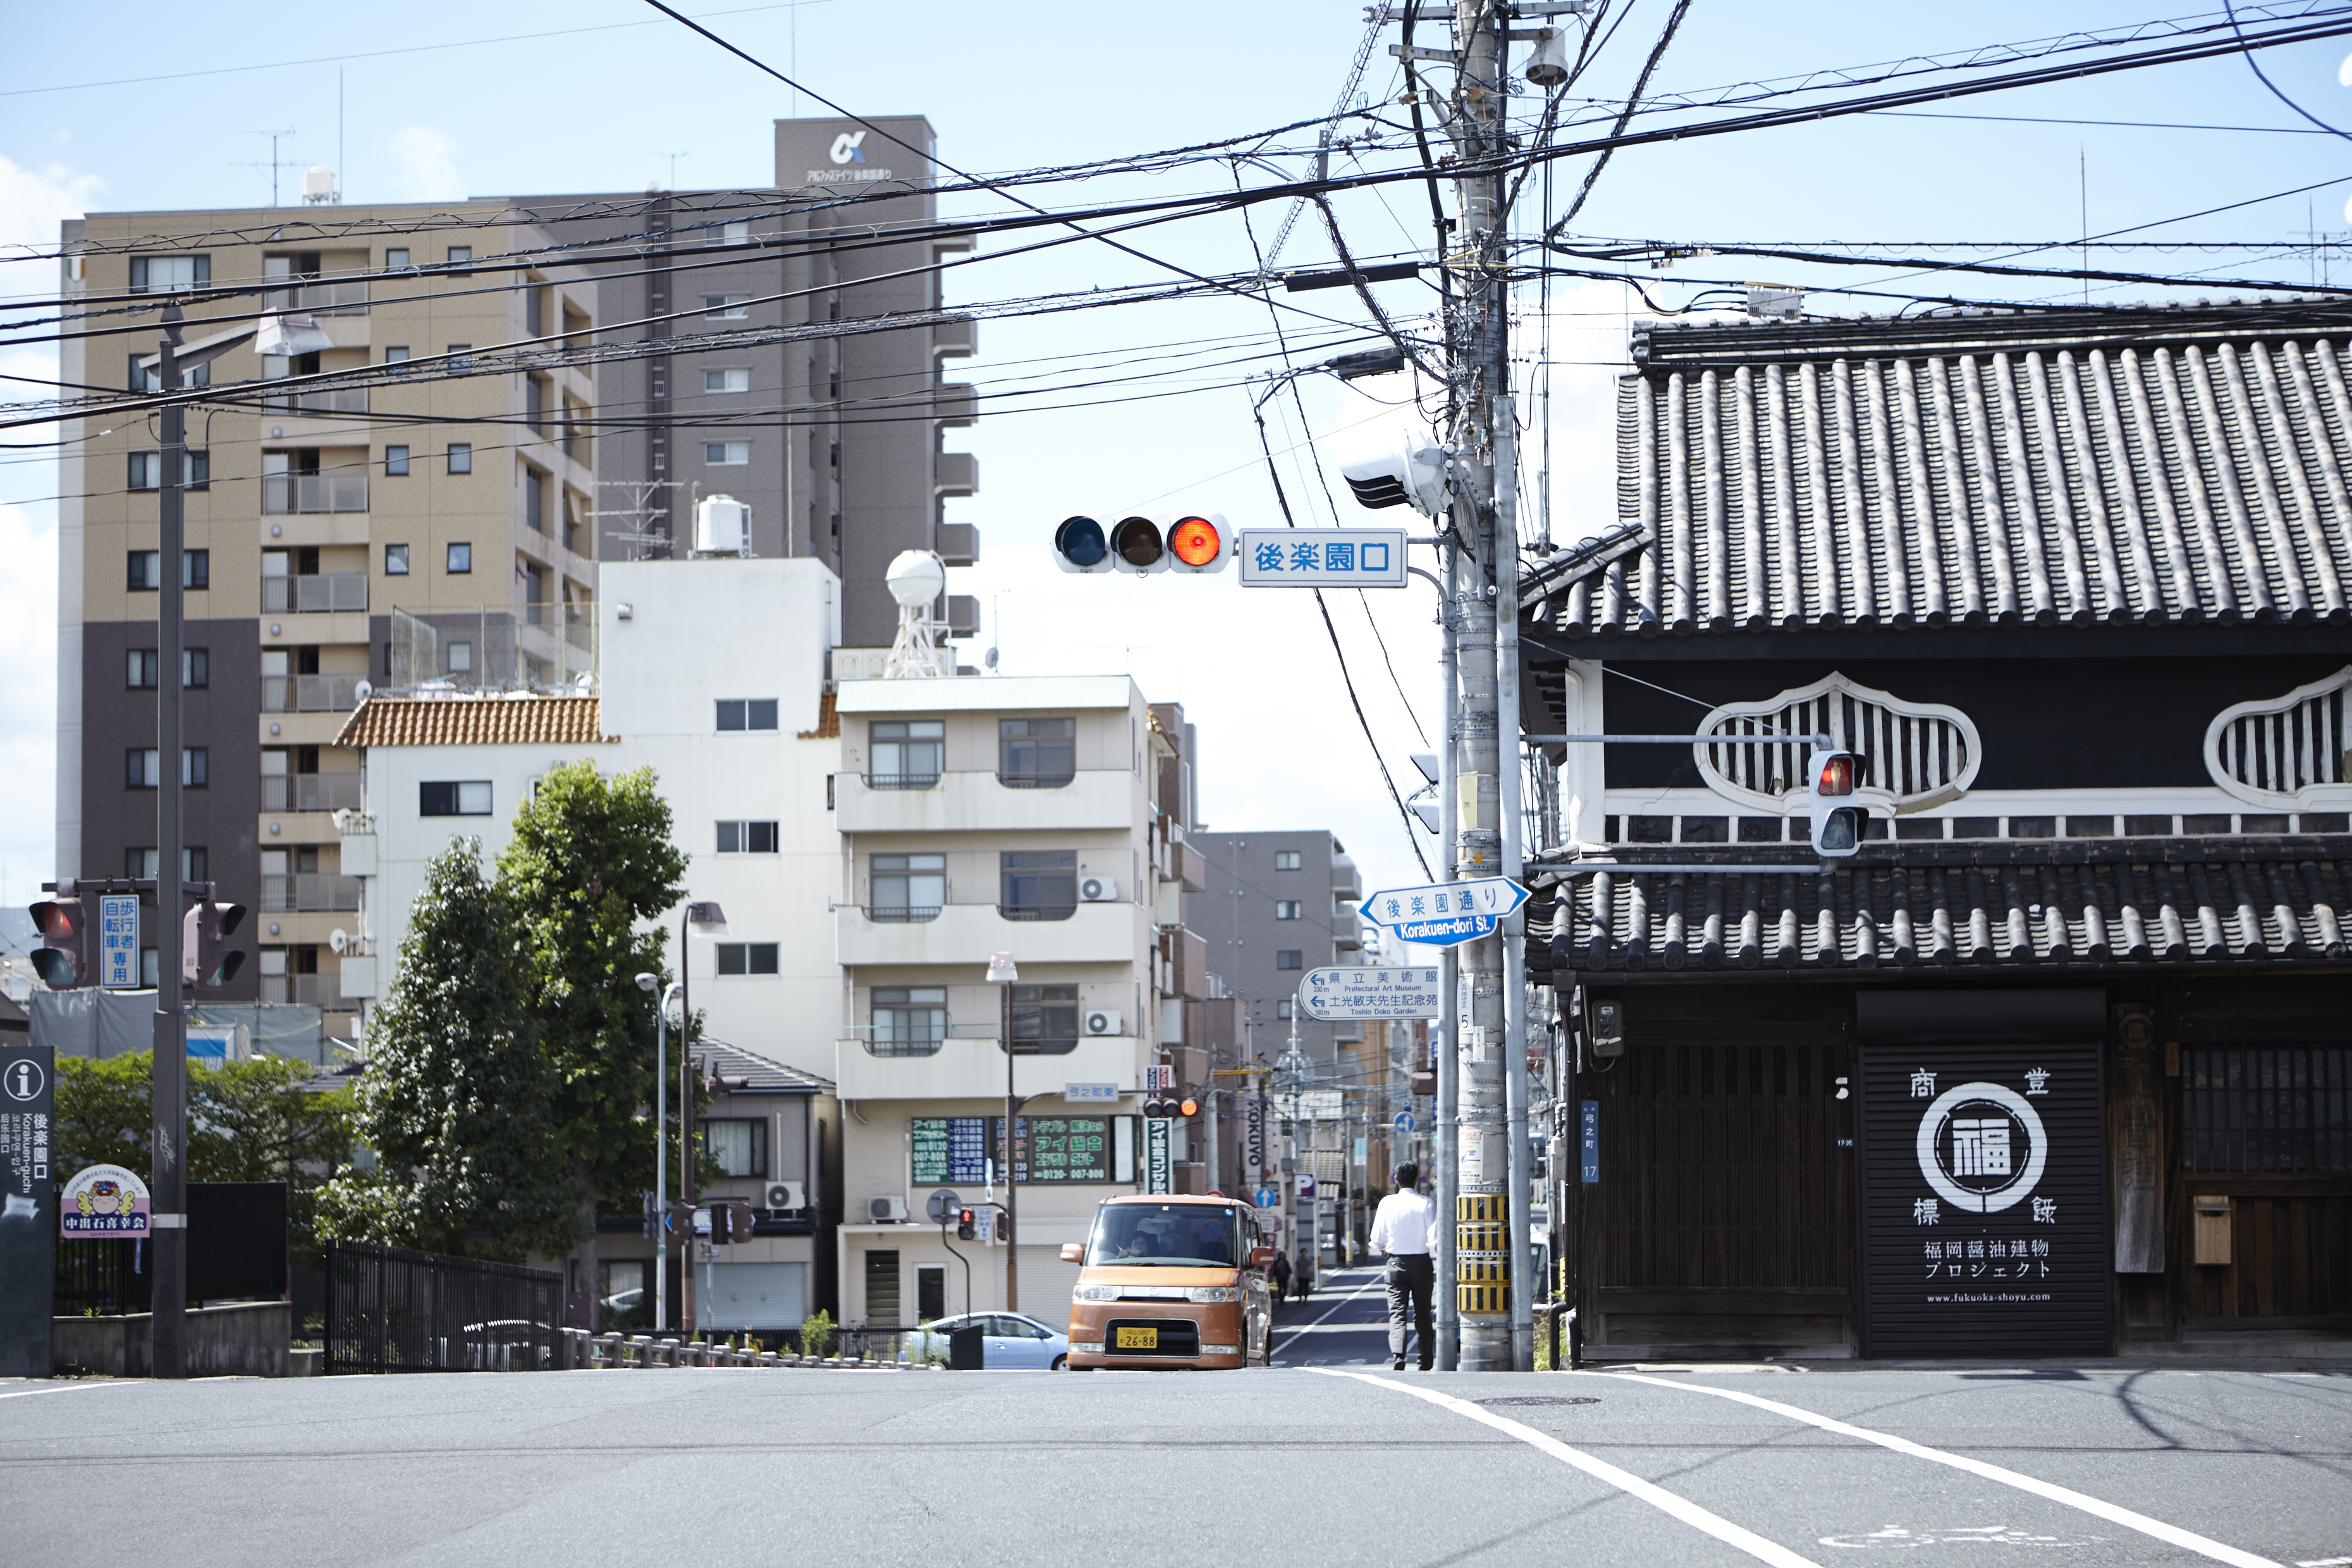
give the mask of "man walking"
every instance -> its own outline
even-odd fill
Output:
[[[1385,1279],[1389,1307],[1389,1342],[1392,1370],[1405,1370],[1409,1308],[1412,1328],[1417,1342],[1419,1369],[1427,1373],[1433,1367],[1434,1340],[1432,1307],[1433,1275],[1432,1243],[1435,1215],[1433,1203],[1416,1190],[1420,1173],[1416,1165],[1408,1162],[1396,1167],[1392,1175],[1396,1189],[1379,1204],[1370,1230],[1370,1244],[1386,1258]]]

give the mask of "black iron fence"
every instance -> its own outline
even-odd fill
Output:
[[[287,1184],[278,1183],[191,1183],[187,1188],[187,1304],[283,1300],[289,1289]],[[152,1307],[152,1242],[101,1237],[59,1238],[56,1251],[55,1311],[61,1315],[143,1313]]]
[[[326,1312],[325,1370],[331,1373],[553,1370],[562,1322],[562,1276],[551,1271],[364,1244],[329,1243],[324,1257]]]

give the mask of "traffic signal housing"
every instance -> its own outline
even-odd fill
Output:
[[[1182,1113],[1177,1100],[1165,1097],[1165,1091],[1157,1091],[1142,1102],[1141,1114],[1148,1120],[1161,1120],[1176,1118]]]
[[[32,904],[28,909],[44,944],[30,955],[36,972],[52,990],[74,989],[86,984],[89,966],[87,908],[79,898],[67,894]]]
[[[976,1232],[976,1214],[972,1208],[965,1207],[959,1211],[956,1234],[958,1239],[969,1241],[975,1239]]]
[[[1813,752],[1810,761],[1808,795],[1811,842],[1816,853],[1826,858],[1846,858],[1857,853],[1864,810],[1853,801],[1861,760],[1852,752],[1824,749]]]
[[[217,902],[212,896],[212,885],[207,883],[205,896],[187,910],[183,920],[183,982],[206,990],[226,985],[238,971],[246,956],[242,951],[230,948],[227,942],[243,923],[247,911],[243,905]]]
[[[1123,573],[1139,574],[1171,571],[1197,574],[1222,572],[1227,563],[1229,536],[1224,519],[1219,514],[1182,514],[1171,519],[1139,513],[1067,516],[1056,529],[1054,542],[1055,561],[1061,571],[1076,574]]]

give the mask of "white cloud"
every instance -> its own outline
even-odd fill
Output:
[[[459,200],[467,194],[454,161],[457,144],[448,134],[429,126],[412,126],[400,131],[392,140],[391,150],[395,170],[393,184],[398,199],[415,201]]]

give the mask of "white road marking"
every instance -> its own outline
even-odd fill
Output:
[[[2332,1558],[2298,1562],[2294,1568],[2347,1568],[2347,1565],[2352,1565],[2352,1556],[2340,1556]]]
[[[10,1398],[88,1389],[129,1386],[129,1383],[114,1381],[93,1381],[63,1383],[47,1387],[22,1389],[0,1393],[0,1398]]]
[[[2283,1568],[2275,1562],[2094,1497],[1980,1460],[1921,1445],[1904,1438],[1852,1425],[1790,1405],[1738,1391],[1632,1373],[1578,1374],[1605,1376],[1614,1382],[1634,1381],[1753,1405],[1822,1429],[1872,1443],[1900,1453],[1955,1468],[2079,1510],[2238,1568]]]
[[[1311,1373],[1349,1378],[1406,1394],[1469,1417],[1522,1441],[1613,1487],[1727,1544],[1777,1568],[1818,1568],[1812,1561],[1731,1522],[1689,1500],[1561,1442],[1549,1435],[1491,1412],[1473,1403],[1430,1389],[1366,1373],[1327,1368],[1307,1368]]]
[[[1328,1320],[1335,1313],[1362,1294],[1379,1276],[1375,1275],[1347,1296],[1339,1299],[1313,1322],[1292,1329],[1279,1345],[1271,1346],[1268,1352],[1268,1361],[1291,1346],[1299,1335],[1315,1328]],[[1383,1322],[1376,1325],[1346,1325],[1350,1329],[1368,1329],[1377,1327],[1384,1331],[1387,1325]]]

